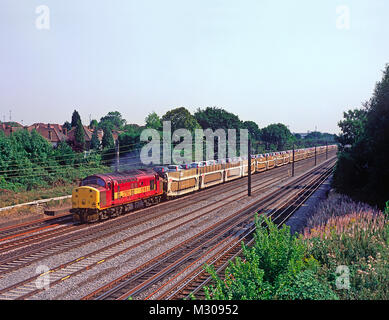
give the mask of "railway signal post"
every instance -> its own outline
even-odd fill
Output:
[[[119,170],[119,143],[118,138],[115,142],[116,159],[116,166],[115,171],[118,172]]]
[[[293,151],[292,166],[292,177],[294,177],[294,173],[295,169],[294,171],[295,167],[294,168],[295,164],[295,146],[293,143]]]
[[[248,142],[248,196],[251,196],[251,139],[249,139]]]
[[[328,141],[326,141],[326,160],[328,160]]]

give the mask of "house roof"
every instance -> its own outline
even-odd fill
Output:
[[[83,126],[84,132],[84,137],[86,142],[91,140],[93,132],[87,127],[89,126]],[[74,142],[75,138],[76,127],[75,127],[68,131],[67,135],[67,139]]]
[[[4,132],[6,136],[8,136],[13,132],[23,129],[23,125],[22,127],[20,124],[12,122],[10,126],[10,123],[4,122],[5,123],[0,123],[0,130]]]
[[[47,140],[53,143],[62,141],[66,140],[66,136],[64,133],[62,126],[58,124],[52,124],[36,123],[32,125],[25,128],[30,132],[35,129],[35,130]]]

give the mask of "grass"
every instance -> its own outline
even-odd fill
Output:
[[[29,217],[35,216],[36,218],[40,218],[45,217],[44,212],[45,210],[58,208],[69,207],[71,206],[71,199],[53,200],[46,203],[44,203],[37,205],[30,205],[17,208],[10,209],[8,210],[0,211],[0,222],[6,222],[12,220],[17,220]]]
[[[386,214],[363,203],[353,202],[350,198],[333,193],[328,199],[320,203],[314,212],[303,234],[291,235],[289,227],[284,226],[280,230],[270,221],[266,221],[268,228],[267,230],[258,221],[254,245],[248,248],[243,245],[243,258],[238,258],[229,264],[223,280],[217,275],[212,267],[206,266],[206,270],[211,274],[215,284],[205,288],[206,298],[214,300],[223,299],[265,299],[280,300],[308,299],[319,300],[323,299],[364,300],[389,300],[389,226]]]
[[[307,228],[309,229],[320,226],[326,223],[329,219],[346,215],[351,213],[362,214],[366,212],[370,212],[375,215],[380,214],[379,210],[368,205],[362,202],[356,202],[347,196],[335,193],[333,193],[325,200],[320,202],[314,210],[313,214],[308,221]]]
[[[47,188],[41,188],[29,191],[25,191],[15,192],[8,190],[0,190],[0,207],[12,206],[13,205],[30,202],[37,200],[46,199],[63,196],[70,195],[72,191],[72,189],[78,185],[78,183],[68,183],[66,184],[60,185]]]
[[[389,225],[385,215],[378,210],[362,203],[354,202],[349,198],[341,195],[332,195],[329,199],[321,203],[310,221],[309,226],[304,230],[303,239],[307,242],[308,253],[318,260],[321,266],[318,272],[319,276],[326,279],[331,283],[333,289],[341,299],[365,299],[385,300],[389,299]],[[348,272],[347,277],[349,285],[348,289],[337,288],[336,282],[340,275],[336,271],[339,266],[345,266]]]

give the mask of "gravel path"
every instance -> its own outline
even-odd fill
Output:
[[[300,233],[306,227],[308,219],[313,213],[315,208],[321,201],[326,199],[331,188],[332,175],[310,196],[310,197],[287,221],[285,224],[290,226],[290,230],[292,234],[296,233]]]

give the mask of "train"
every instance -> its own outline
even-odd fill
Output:
[[[239,158],[235,161],[211,164],[196,168],[191,168],[173,172],[160,172],[152,168],[128,170],[128,171],[91,175],[82,180],[78,186],[72,190],[72,207],[71,212],[75,222],[84,223],[91,223],[119,216],[128,212],[166,201],[219,184],[247,176],[249,171],[248,159]],[[294,159],[292,150],[285,151],[263,154],[251,155],[251,164],[250,169],[252,174],[268,170],[291,163]],[[315,156],[315,148],[296,149],[294,157],[295,162]],[[329,145],[316,148],[316,154],[322,154],[337,149],[337,145]]]

